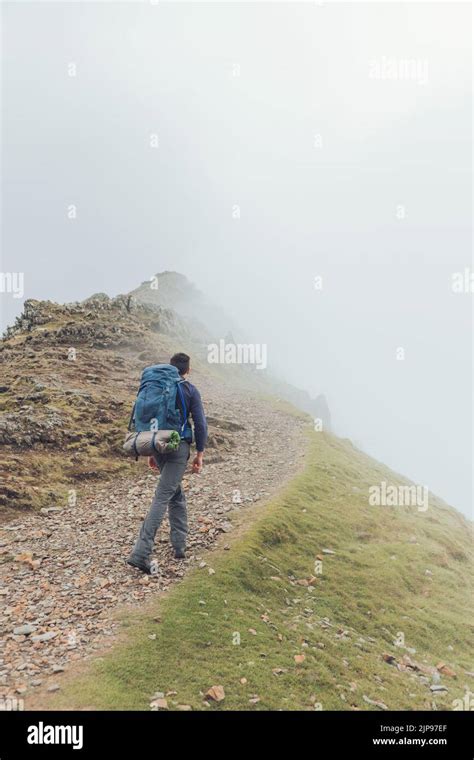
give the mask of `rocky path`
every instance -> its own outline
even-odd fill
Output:
[[[214,400],[205,408],[225,429],[226,441],[235,444],[227,451],[209,450],[208,463],[200,476],[185,474],[184,484],[188,499],[189,527],[188,558],[183,562],[174,561],[169,543],[167,519],[158,534],[155,552],[161,571],[157,577],[144,576],[125,564],[154,491],[156,476],[141,463],[137,464],[137,476],[98,486],[89,483],[79,491],[75,506],[45,514],[23,514],[0,527],[0,697],[22,698],[27,710],[29,699],[35,701],[36,694],[60,689],[62,672],[78,660],[90,657],[112,640],[117,631],[116,610],[121,605],[141,606],[151,595],[159,594],[181,579],[191,566],[201,566],[203,572],[209,572],[209,563],[204,562],[201,552],[212,547],[218,536],[233,531],[233,519],[236,513],[268,498],[299,469],[304,457],[301,434],[304,423],[294,416],[244,392],[225,393],[214,382],[209,381],[200,387],[204,397]],[[235,430],[237,423],[244,429]]]

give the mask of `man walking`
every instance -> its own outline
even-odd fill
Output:
[[[140,533],[134,548],[128,560],[128,564],[139,569],[148,574],[153,574],[157,572],[156,564],[150,561],[156,533],[161,524],[167,509],[169,510],[170,538],[176,560],[185,558],[187,531],[187,516],[186,499],[181,483],[190,455],[190,447],[193,440],[193,433],[189,418],[193,420],[195,440],[197,452],[192,464],[192,472],[198,474],[202,471],[203,454],[207,439],[207,424],[199,390],[187,380],[190,370],[190,357],[184,353],[177,353],[170,360],[170,364],[178,370],[181,381],[179,391],[176,396],[178,409],[185,424],[181,434],[181,440],[178,448],[174,451],[163,454],[157,454],[149,458],[149,466],[161,473],[149,511],[141,527]]]

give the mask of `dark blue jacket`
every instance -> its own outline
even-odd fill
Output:
[[[186,406],[187,415],[193,419],[195,440],[197,451],[203,451],[207,441],[207,423],[200,394],[197,388],[187,380],[181,383]],[[184,437],[192,443],[192,430],[189,423],[184,432]],[[182,407],[179,392],[176,397],[182,413]]]

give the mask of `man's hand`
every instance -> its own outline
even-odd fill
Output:
[[[148,459],[148,464],[150,468],[158,472],[159,474],[159,468],[155,459],[152,455]]]
[[[200,474],[202,470],[203,464],[203,452],[197,452],[192,464],[192,473],[195,474]]]

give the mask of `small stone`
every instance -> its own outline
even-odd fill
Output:
[[[440,673],[447,676],[455,678],[456,677],[456,673],[448,666],[443,662],[441,662],[436,666],[439,673]]]
[[[150,704],[151,709],[154,710],[161,710],[159,709],[167,710],[168,708],[168,704],[167,700],[163,698],[158,698],[160,699],[153,700]]]
[[[50,631],[45,633],[32,636],[32,641],[36,641],[41,642],[50,640],[54,638],[58,635],[57,632]]]
[[[14,628],[13,633],[16,635],[28,635],[32,633],[36,630],[36,626],[29,624],[25,624]]]
[[[47,690],[49,692],[54,692],[60,690],[60,686],[57,684],[53,684],[49,686]]]
[[[207,698],[217,702],[223,701],[225,698],[225,693],[224,689],[222,685],[215,685],[210,688],[205,694]]]
[[[365,695],[363,695],[363,697],[364,701],[371,705],[378,707],[380,709],[384,710],[388,710],[388,708],[383,702],[371,699]]]

